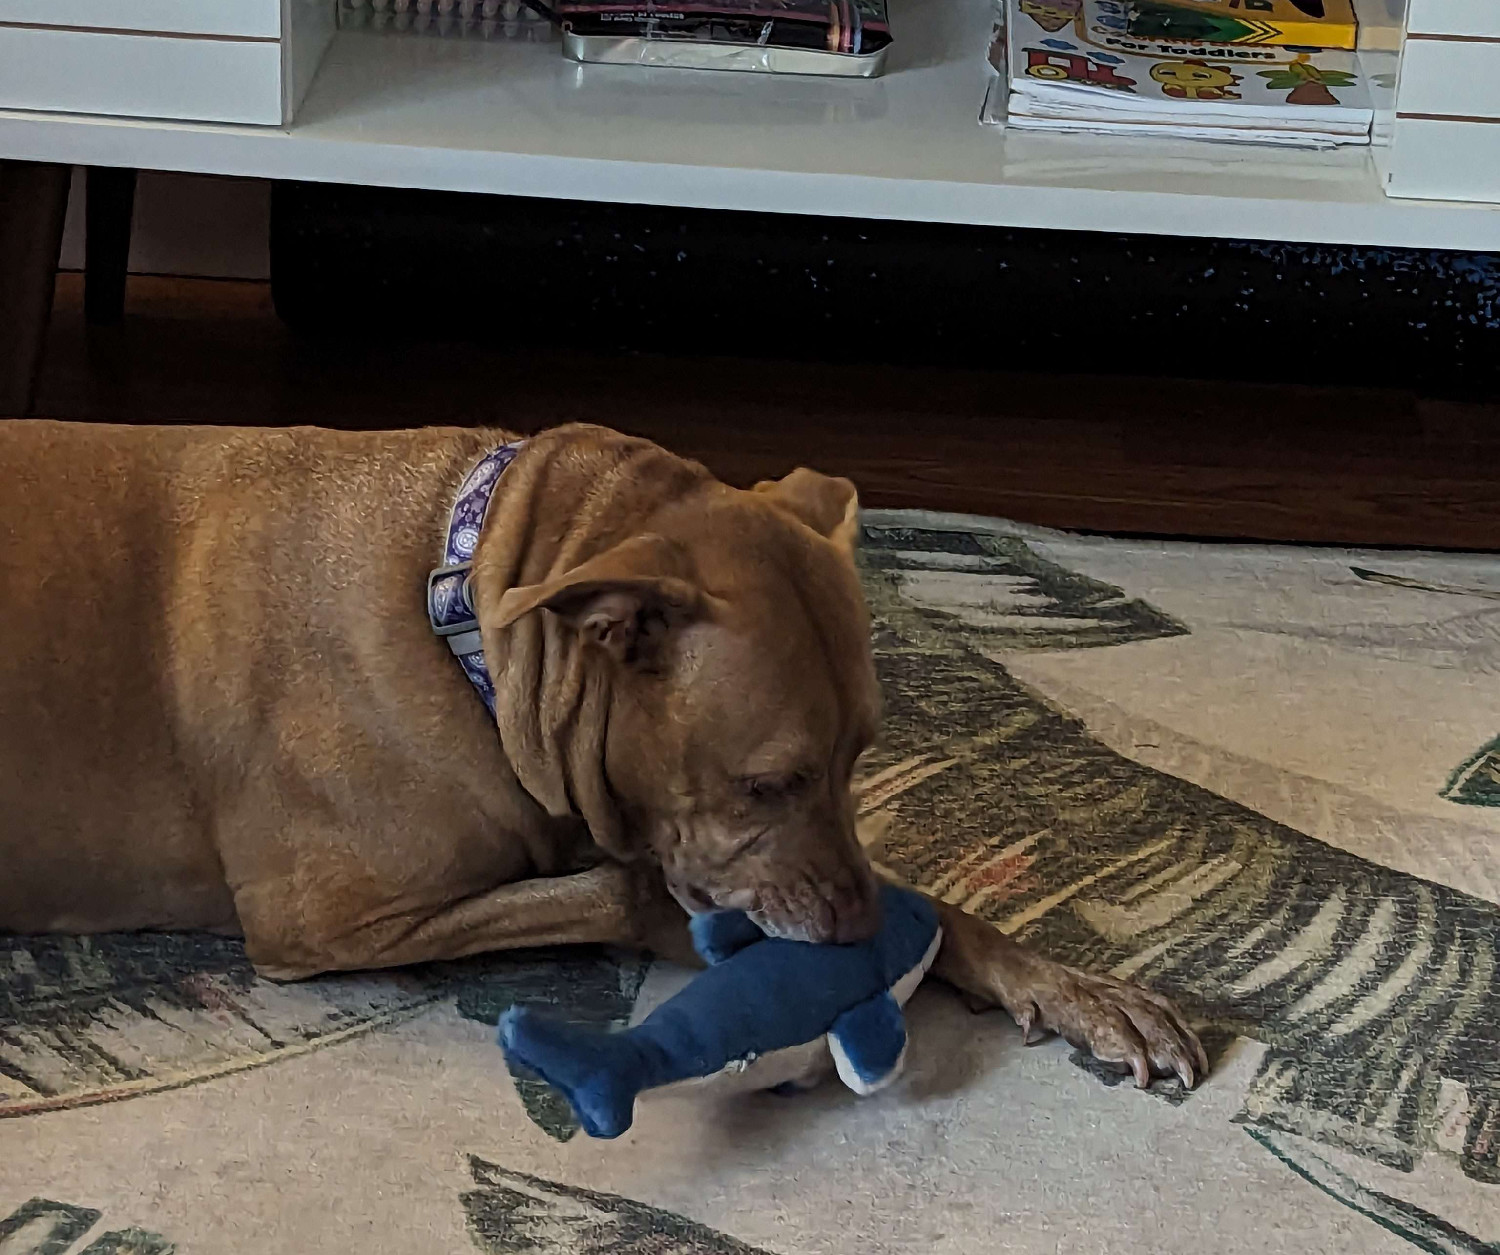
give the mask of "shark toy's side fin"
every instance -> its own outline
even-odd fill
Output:
[[[900,1074],[905,1061],[907,1038],[902,1009],[890,992],[884,992],[841,1014],[827,1034],[839,1077],[854,1092],[861,1095],[872,1094],[892,1083]]]
[[[751,944],[764,940],[764,932],[742,911],[718,911],[694,916],[690,922],[690,931],[695,949],[700,957],[711,966],[724,962]]]

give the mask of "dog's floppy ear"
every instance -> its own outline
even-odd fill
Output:
[[[647,670],[653,667],[669,630],[697,618],[703,612],[705,596],[689,577],[690,568],[682,548],[658,536],[643,536],[624,542],[552,580],[508,590],[500,600],[497,627],[508,627],[526,614],[542,609],[554,613],[579,632],[585,641],[601,648],[618,662]]]
[[[798,468],[780,480],[759,482],[753,491],[766,494],[808,526],[852,554],[857,542],[859,505],[856,487],[849,479],[828,476],[806,468]]]

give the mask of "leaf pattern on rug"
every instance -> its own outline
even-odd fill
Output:
[[[87,936],[0,937],[0,1119],[111,1101],[176,1088],[286,1059],[399,1021],[440,1002],[453,1002],[466,1018],[490,1025],[517,1000],[549,1002],[567,1017],[600,1024],[627,1020],[644,976],[645,962],[588,946],[554,951],[522,951],[384,972],[328,975],[286,986],[257,978],[240,940],[203,934],[134,933]],[[516,1086],[530,1117],[553,1137],[566,1141],[579,1127],[566,1104],[541,1082],[520,1078]]]
[[[95,1209],[75,1206],[37,1197],[29,1200],[0,1221],[0,1249],[18,1255],[62,1255],[99,1220],[101,1213]]]
[[[1500,737],[1483,746],[1454,772],[1441,792],[1441,796],[1450,801],[1465,805],[1491,807],[1500,807]]]
[[[1118,754],[992,659],[998,635],[1025,636],[1025,648],[1046,648],[1045,622],[1061,622],[1055,648],[1145,639],[1183,630],[1106,585],[1045,575],[1047,563],[1017,539],[954,528],[865,527],[865,557],[886,706],[885,738],[868,764],[877,809],[889,817],[882,860],[897,871],[1065,962],[1136,978],[1169,993],[1213,1025],[1271,1045],[1245,1102],[1245,1119],[1355,1151],[1389,1166],[1410,1169],[1423,1152],[1449,1153],[1474,1180],[1500,1183],[1500,909],[1478,898],[1367,862],[1215,794]],[[947,588],[948,610],[928,585],[914,604],[909,595],[916,564],[952,575],[958,556],[968,577],[1002,593],[998,606],[984,606],[979,586]],[[1048,590],[1010,622],[1016,594]],[[1076,621],[1091,613],[1096,625],[1081,633]]]
[[[0,1221],[0,1251],[5,1255],[65,1255],[96,1225],[102,1214],[99,1210],[36,1197],[29,1200]],[[103,1232],[81,1249],[77,1255],[174,1255],[177,1246],[160,1234],[136,1227]]]
[[[1500,1246],[1485,1241],[1425,1209],[1364,1185],[1322,1157],[1311,1153],[1285,1136],[1264,1129],[1246,1129],[1252,1139],[1304,1180],[1381,1227],[1431,1255],[1500,1255]]]
[[[394,1020],[431,1004],[441,993],[408,974],[333,976],[289,987],[258,979],[239,940],[204,934],[131,933],[88,936],[0,937],[0,1118],[121,1099],[185,1085],[295,1055]]]
[[[477,1188],[460,1196],[474,1244],[487,1255],[770,1255],[764,1251],[682,1216],[623,1197],[563,1184],[503,1168],[471,1155],[469,1168]]]

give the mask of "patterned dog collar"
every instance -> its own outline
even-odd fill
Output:
[[[485,660],[478,620],[472,602],[470,583],[471,563],[492,496],[503,473],[522,449],[524,441],[500,446],[483,457],[464,479],[451,511],[441,565],[429,572],[426,603],[432,632],[444,638],[491,715],[495,714],[496,690]]]

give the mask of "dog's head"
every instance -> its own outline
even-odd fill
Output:
[[[784,479],[742,492],[718,484],[658,512],[648,533],[634,535],[554,580],[509,591],[499,606],[503,624],[542,608],[576,633],[608,677],[607,730],[603,742],[604,771],[612,805],[622,818],[629,855],[644,853],[658,860],[674,894],[687,910],[746,909],[771,935],[814,941],[865,939],[879,926],[875,880],[856,836],[851,785],[856,760],[876,734],[880,706],[866,612],[854,563],[858,506],[852,483],[801,470]]]

